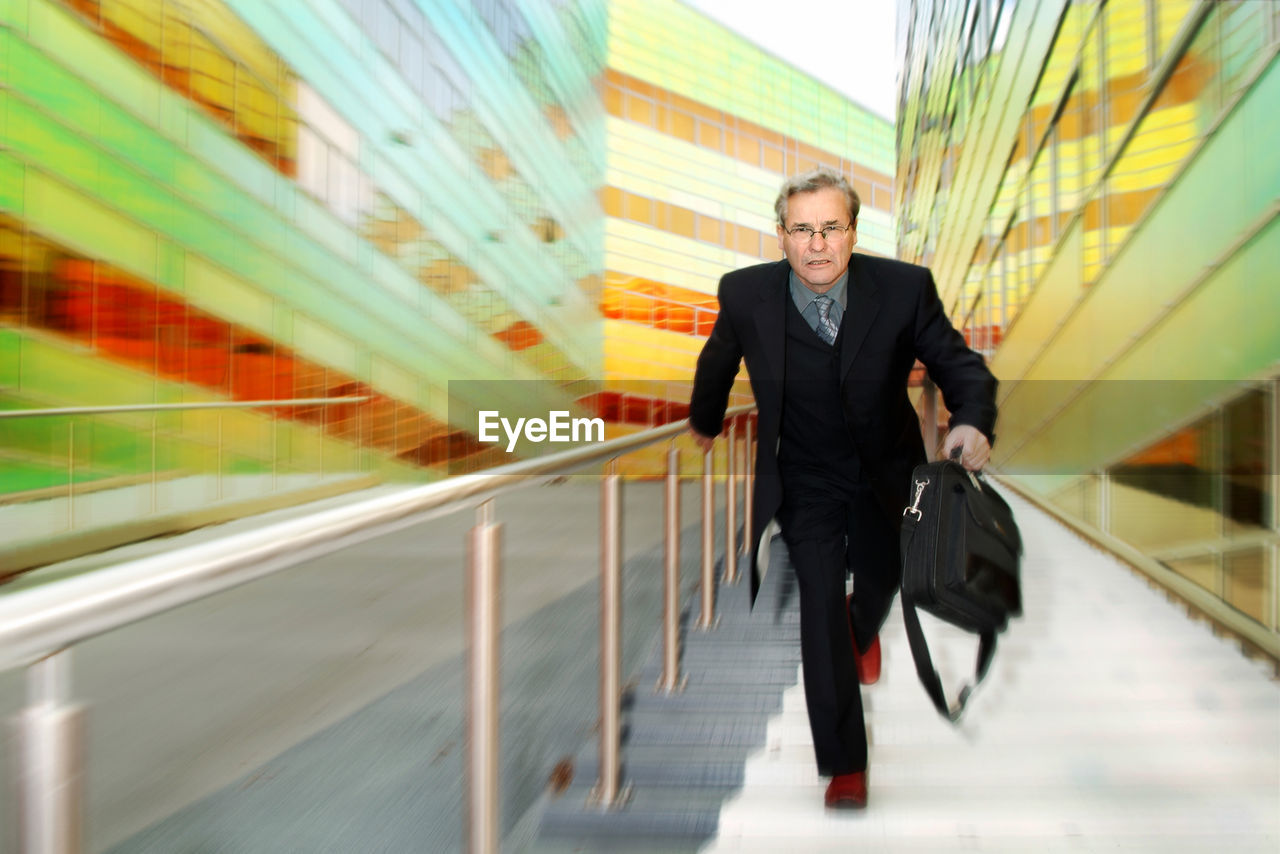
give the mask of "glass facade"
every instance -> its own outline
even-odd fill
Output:
[[[575,385],[601,376],[603,109],[596,86],[604,66],[605,16],[602,2],[433,0],[13,0],[0,6],[0,407],[7,410],[150,404],[246,403],[211,412],[119,413],[0,420],[0,488],[6,506],[54,498],[29,530],[53,537],[96,523],[90,508],[106,491],[150,516],[186,512],[212,498],[296,492],[297,481],[363,484],[372,476],[414,480],[506,461],[459,413],[514,401],[450,398],[451,381],[516,380],[522,406],[586,413]],[[365,398],[336,405],[247,406],[251,402],[335,397]]]
[[[1280,98],[1277,3],[1132,0],[1063,0],[1041,5],[1011,0],[911,0],[900,5],[901,78],[896,183],[899,258],[932,265],[951,317],[1001,380],[1001,412],[993,465],[1080,519],[1131,543],[1274,632],[1280,615],[1277,412],[1280,339],[1274,334],[1280,299],[1274,276],[1280,259],[1280,164],[1273,152]]]
[[[776,238],[773,202],[785,177],[824,164],[846,174],[862,197],[858,251],[893,255],[893,125],[676,0],[609,0],[607,64],[603,85],[607,154],[602,201],[606,221],[603,294],[605,394],[625,423],[637,428],[686,413],[695,360],[715,318],[717,281],[728,270],[781,257]],[[750,402],[745,372],[735,389],[734,403]]]
[[[476,410],[509,408],[604,416],[612,434],[684,417],[693,363],[716,314],[715,285],[724,271],[778,256],[771,204],[784,176],[823,163],[844,171],[861,193],[860,249],[893,254],[893,126],[674,0],[3,0],[0,20],[0,408],[19,411],[78,406],[229,404],[231,409],[0,418],[0,501],[35,513],[30,530],[52,539],[109,521],[97,508],[114,498],[136,516],[162,517],[253,496],[293,500],[378,479],[427,479],[509,460],[477,436]],[[335,404],[250,404],[336,397],[363,399]],[[744,376],[737,400],[750,400]]]

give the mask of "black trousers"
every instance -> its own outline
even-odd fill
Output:
[[[867,762],[867,742],[861,697],[850,639],[850,627],[860,650],[866,648],[879,632],[900,584],[901,574],[897,528],[864,482],[846,482],[819,472],[801,469],[783,472],[783,501],[778,518],[798,581],[801,615],[801,644],[805,692],[819,773],[828,776],[865,770]],[[852,602],[846,607],[846,575],[850,571],[854,578]]]

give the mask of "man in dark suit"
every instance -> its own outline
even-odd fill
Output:
[[[994,377],[946,318],[928,268],[853,252],[860,199],[843,177],[828,169],[819,169],[787,180],[775,204],[778,242],[787,260],[748,267],[723,276],[718,290],[720,313],[698,360],[690,407],[690,430],[705,452],[721,431],[731,385],[744,358],[758,410],[751,577],[753,603],[759,587],[757,560],[761,534],[776,516],[798,579],[805,692],[819,773],[832,778],[824,799],[829,808],[863,807],[866,803],[867,743],[859,685],[876,681],[880,667],[879,631],[901,581],[898,532],[913,467],[926,459],[919,421],[907,395],[907,379],[917,358],[941,390],[952,419],[942,452],[959,447],[963,466],[978,471],[988,459],[996,414]],[[853,594],[846,599],[846,573],[853,573]]]

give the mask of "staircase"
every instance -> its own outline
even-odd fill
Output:
[[[696,601],[684,618],[686,691],[669,698],[653,692],[661,661],[657,650],[627,697],[622,780],[634,788],[630,801],[607,812],[586,802],[596,773],[594,745],[579,757],[577,782],[546,807],[534,852],[703,852],[710,854],[985,851],[1004,852],[1269,852],[1280,850],[1280,695],[1272,663],[1255,662],[1117,560],[1086,543],[1015,496],[1009,496],[1024,536],[1024,615],[1002,637],[991,671],[957,727],[937,716],[918,682],[897,604],[883,630],[884,665],[881,681],[863,691],[870,743],[870,804],[863,812],[831,812],[822,807],[826,781],[816,771],[801,682],[794,583],[779,542],[754,613],[747,610],[745,582],[721,589],[720,626],[706,634],[688,626]],[[951,693],[972,674],[977,639],[923,615],[935,661]]]
[[[937,715],[920,687],[896,605],[882,634],[884,661],[881,682],[864,690],[870,744],[869,807],[863,813],[827,812],[821,803],[826,781],[816,775],[802,689],[789,689],[760,749],[747,762],[743,789],[721,809],[718,839],[704,851],[740,854],[787,851],[983,852],[1273,852],[1280,850],[1280,692],[1269,665],[1250,660],[1121,563],[1097,550],[1014,496],[1010,496],[1027,546],[1022,569],[1025,614],[1002,638],[991,671],[956,728]],[[975,639],[926,617],[925,629],[950,695],[972,673]]]
[[[776,539],[770,563],[774,570],[765,575],[754,612],[749,606],[749,582],[742,576],[735,584],[718,586],[717,625],[710,631],[699,630],[695,624],[701,610],[700,596],[694,594],[681,617],[682,673],[688,679],[683,689],[669,696],[656,690],[662,667],[662,648],[657,645],[623,699],[622,782],[627,791],[621,804],[607,810],[590,803],[590,791],[598,775],[597,743],[588,744],[577,758],[574,783],[546,805],[536,843],[528,850],[541,854],[564,852],[694,852],[716,836],[722,803],[743,786],[746,758],[764,746],[770,718],[782,711],[783,692],[797,681],[799,661],[798,604],[782,541]]]

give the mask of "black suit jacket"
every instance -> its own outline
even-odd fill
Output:
[[[969,349],[945,316],[930,270],[922,266],[854,253],[850,262],[840,361],[841,393],[845,420],[864,473],[891,520],[898,521],[906,502],[912,468],[926,459],[919,419],[909,400],[906,381],[917,357],[924,364],[951,413],[950,425],[970,424],[994,440],[996,381],[979,355]],[[790,263],[785,260],[743,268],[725,275],[718,286],[719,314],[697,363],[688,421],[698,432],[712,437],[721,433],[729,391],[744,358],[758,410],[758,444],[756,456],[751,557],[752,602],[759,588],[757,556],[760,535],[781,506],[782,488],[777,453],[783,396],[786,302],[789,298]]]

